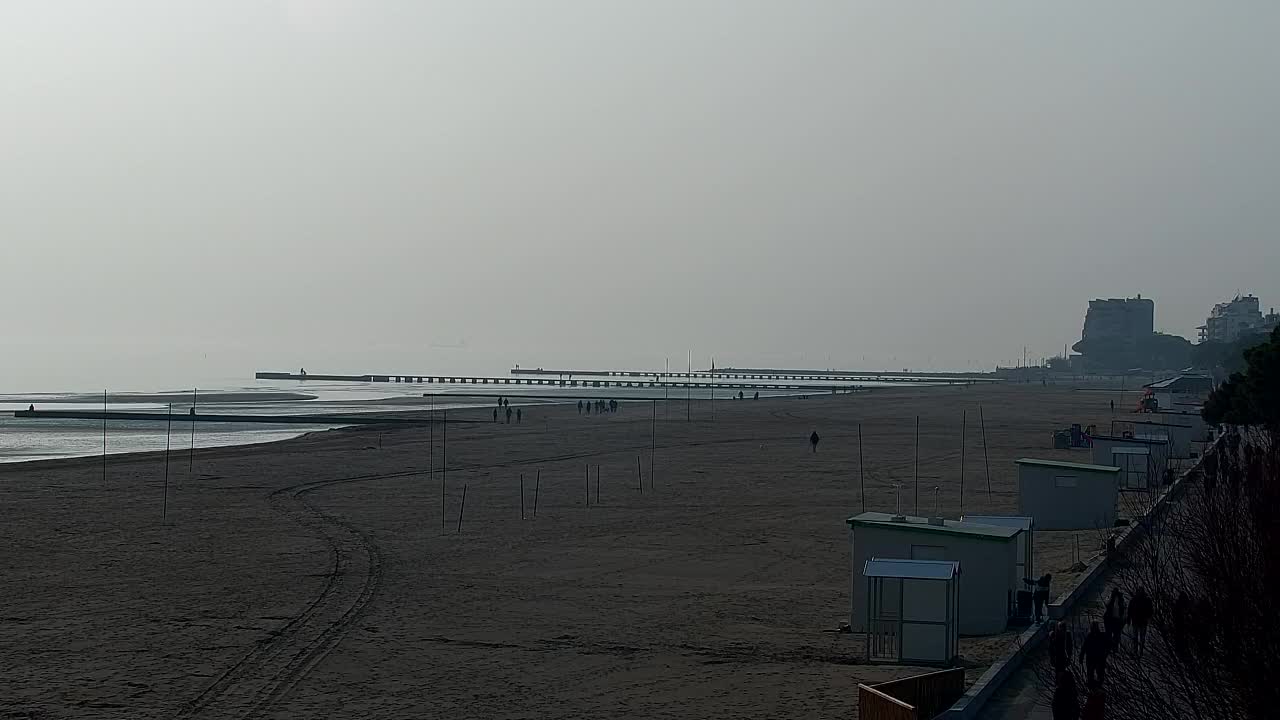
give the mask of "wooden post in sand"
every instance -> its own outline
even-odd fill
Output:
[[[536,516],[540,491],[540,478],[541,472],[540,468],[537,472],[537,476],[535,484],[535,491],[532,511],[534,519]]]
[[[584,497],[585,503],[584,507],[590,508],[590,470],[589,465],[584,465]]]
[[[636,458],[637,462],[637,469],[638,491],[643,495],[643,476],[641,464],[641,456],[638,454]]]
[[[169,402],[168,409],[166,436],[166,449],[165,454],[164,477],[162,509],[162,523],[167,521],[167,498],[169,479],[171,440],[172,416],[173,405]]]
[[[983,447],[984,451],[984,459],[989,501],[991,498],[991,487],[989,461],[988,449],[985,431],[985,423],[982,406],[980,404],[979,408]]]
[[[600,465],[596,465],[596,504],[600,504],[601,475],[600,470]]]
[[[521,520],[525,520],[525,488],[524,484],[523,473],[520,473],[519,479]]]
[[[962,410],[962,432],[960,454],[961,465],[960,470],[960,512],[963,516],[964,504],[965,459],[965,441],[967,418],[967,411]]]
[[[444,510],[446,506],[447,468],[447,409],[442,409],[442,465],[441,470],[442,524],[442,534],[447,531],[444,526],[447,521]]]
[[[859,463],[860,489],[862,513],[866,511],[865,502],[865,481],[863,457],[862,426],[860,422],[858,425],[858,441]]]
[[[196,427],[196,412],[198,397],[198,389],[193,389],[193,399],[190,413],[191,421],[191,441],[189,455],[189,480],[194,480],[194,458]]]
[[[915,416],[915,443],[914,456],[913,479],[914,513],[919,516],[918,503],[918,484],[919,452],[919,416]]]
[[[108,393],[104,389],[103,398],[103,459],[102,463],[103,481],[105,483],[107,476],[107,422],[108,400]]]
[[[461,532],[463,517],[465,509],[465,503],[467,492],[467,484],[464,482],[464,490],[462,495],[457,524],[457,534]]]
[[[654,457],[656,453],[656,398],[653,402],[653,406],[651,422],[651,451],[649,465],[650,474],[649,478],[650,482],[650,490],[652,491],[654,487]]]

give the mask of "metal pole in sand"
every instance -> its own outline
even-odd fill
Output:
[[[103,397],[103,451],[102,470],[104,484],[107,477],[107,422],[108,400],[108,395],[106,390],[104,390]]]
[[[989,501],[991,497],[991,486],[988,449],[985,431],[985,423],[982,405],[979,406],[980,422],[984,454],[984,459]]]
[[[533,517],[536,518],[536,516],[540,491],[540,480],[541,470],[538,469],[535,485],[535,491],[532,511],[533,513]]]
[[[859,422],[858,429],[859,469],[861,504],[862,512],[866,512],[865,499],[865,479],[863,457],[862,425]]]
[[[196,427],[196,410],[198,398],[198,389],[193,389],[193,399],[190,413],[191,421],[191,435],[189,457],[189,480],[194,479],[194,458]]]
[[[596,504],[600,504],[601,475],[600,470],[600,465],[596,465]]]
[[[519,479],[520,495],[520,501],[521,519],[524,520],[526,516],[525,513],[525,491],[523,473],[520,473]]]
[[[651,451],[649,465],[649,470],[650,490],[652,491],[654,487],[654,457],[656,453],[656,398],[653,402],[653,409],[651,423]]]
[[[428,485],[434,480],[434,465],[433,461],[435,416],[434,411],[434,396],[432,395],[430,399],[431,406],[429,413],[429,425],[428,462]],[[443,517],[443,502],[442,504],[442,519]],[[442,502],[443,500],[443,492],[442,494]]]
[[[641,464],[641,456],[637,455],[636,459],[637,463],[637,469],[638,491],[643,495],[643,474]]]
[[[461,532],[464,510],[465,512],[465,503],[467,492],[467,484],[464,482],[464,490],[462,495],[457,524],[457,533]]]
[[[963,515],[964,505],[964,491],[965,469],[965,441],[967,417],[967,411],[962,410],[962,432],[960,454],[961,463],[960,474],[960,511]]]
[[[444,529],[444,525],[447,520],[444,513],[447,500],[446,495],[447,473],[447,409],[442,409],[442,457],[441,478],[442,520],[442,532]]]
[[[919,515],[918,504],[918,487],[919,447],[919,416],[917,415],[915,419],[915,443],[914,456],[913,479],[914,511],[917,516]]]
[[[166,443],[164,475],[162,515],[162,522],[167,521],[167,495],[169,480],[171,440],[172,416],[172,411],[173,405],[169,402],[168,409],[166,436]]]
[[[585,507],[590,507],[590,470],[589,465],[584,465],[584,491]]]

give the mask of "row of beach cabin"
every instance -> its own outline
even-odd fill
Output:
[[[1209,439],[1209,431],[1198,415],[1165,413],[1155,419],[1126,422],[1132,429],[1119,434],[1092,437],[1092,464],[1027,458],[1018,459],[1018,514],[1010,516],[964,516],[958,520],[864,512],[848,519],[852,551],[851,629],[867,635],[867,658],[870,662],[947,665],[957,657],[959,635],[989,635],[1003,632],[1014,618],[1026,619],[1029,614],[1034,567],[1034,533],[1038,530],[1094,530],[1115,526],[1120,492],[1128,490],[1147,490],[1160,486],[1170,459],[1193,457],[1198,443]]]

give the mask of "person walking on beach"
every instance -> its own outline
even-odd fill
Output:
[[[1073,652],[1073,641],[1070,633],[1064,621],[1059,621],[1053,627],[1049,635],[1048,642],[1049,655],[1055,671],[1060,673],[1066,670]]]
[[[1053,720],[1077,720],[1080,716],[1078,697],[1074,676],[1070,672],[1064,671],[1059,671],[1056,676],[1055,685],[1051,702],[1051,707]]]
[[[1092,621],[1089,631],[1082,645],[1081,654],[1086,666],[1087,682],[1091,684],[1095,682],[1101,684],[1105,676],[1107,658],[1111,648],[1109,639],[1100,627],[1098,621]]]
[[[522,421],[522,409],[518,408],[517,407],[516,414],[516,418],[517,424],[521,423]]]
[[[512,411],[508,406],[505,413],[506,423],[510,425],[512,415]]]
[[[583,410],[583,403],[580,399],[577,403],[577,411],[579,415],[581,415]]]
[[[1041,622],[1043,616],[1047,616],[1047,606],[1050,594],[1051,574],[1047,573],[1037,579],[1033,593],[1034,617],[1036,622]]]
[[[1153,603],[1144,588],[1140,587],[1134,592],[1129,609],[1129,620],[1133,627],[1135,640],[1138,651],[1138,660],[1141,661],[1149,622],[1153,614]]]
[[[816,454],[816,449],[820,440],[820,438],[817,432],[813,431],[809,437],[809,441],[811,445],[812,452]]]
[[[1118,588],[1114,588],[1107,602],[1103,620],[1104,628],[1111,641],[1113,649],[1118,649],[1121,641],[1123,628],[1126,623],[1126,610],[1124,596]]]
[[[496,407],[493,411],[493,421],[495,424],[498,420],[498,411]]]
[[[756,391],[753,396],[754,401],[759,399],[759,393],[760,392]]]

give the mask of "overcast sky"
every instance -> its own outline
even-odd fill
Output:
[[[1053,354],[1077,339],[1089,298],[1138,294],[1155,299],[1157,328],[1192,337],[1213,303],[1247,290],[1280,307],[1280,2],[855,2],[716,0],[402,0],[7,0],[0,5],[0,333],[0,390],[79,389],[113,383],[146,389],[275,368],[366,372],[501,371],[510,366],[683,366],[690,350],[696,363],[968,370]]]

